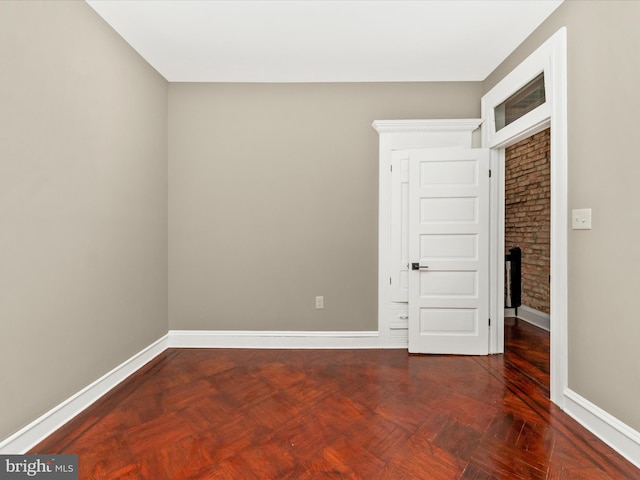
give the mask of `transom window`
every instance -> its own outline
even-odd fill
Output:
[[[500,130],[539,106],[545,103],[546,99],[545,95],[544,76],[544,71],[536,77],[502,103],[496,106],[494,110],[496,127],[496,132]]]

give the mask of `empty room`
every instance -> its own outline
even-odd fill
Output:
[[[640,168],[633,150],[640,99],[640,1],[538,0],[382,1],[0,0],[0,478],[163,479],[494,479],[640,479],[640,322],[633,311],[640,262],[635,191]]]

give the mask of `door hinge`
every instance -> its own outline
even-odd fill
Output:
[[[492,175],[492,172],[490,168],[489,170],[489,177],[493,176]]]
[[[489,317],[488,321],[488,325],[491,326],[491,320]]]
[[[393,170],[393,166],[391,164],[390,168],[390,172],[394,171]]]
[[[392,285],[392,277],[390,277],[390,285]]]

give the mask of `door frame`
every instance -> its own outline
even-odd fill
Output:
[[[568,385],[568,248],[568,160],[566,28],[563,27],[551,37],[481,98],[482,120],[482,146],[491,150],[491,167],[496,176],[491,184],[490,265],[490,313],[493,320],[490,335],[489,353],[504,353],[504,256],[505,148],[551,126],[551,263],[550,307],[551,315],[550,394],[552,402],[564,409],[564,393]],[[497,132],[495,128],[494,108],[534,78],[544,71],[546,102]]]

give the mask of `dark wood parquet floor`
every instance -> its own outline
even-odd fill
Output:
[[[235,479],[413,479],[640,479],[639,471],[548,401],[549,335],[524,323],[509,321],[506,327],[506,354],[486,357],[416,356],[400,350],[258,350],[169,349],[121,385],[33,449],[32,453],[79,453],[79,479]]]

